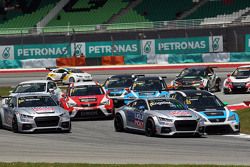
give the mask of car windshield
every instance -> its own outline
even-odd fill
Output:
[[[81,96],[96,95],[100,95],[104,94],[104,92],[102,88],[100,87],[102,86],[96,85],[88,85],[84,86],[74,87],[70,89],[70,96]]]
[[[232,75],[232,76],[239,77],[249,77],[250,75],[250,68],[242,68],[235,70]]]
[[[139,80],[134,82],[132,88],[133,91],[158,91],[166,89],[164,88],[164,84],[162,80],[150,79],[147,79],[143,80]]]
[[[27,97],[22,97],[18,98],[18,107],[40,107],[53,106],[57,106],[56,102],[49,96],[29,96]]]
[[[152,110],[185,110],[185,108],[181,103],[176,100],[159,99],[158,99],[154,99],[156,100],[148,100],[149,106],[151,111]]]
[[[85,73],[79,69],[71,69],[68,71],[71,71],[73,73]]]
[[[190,108],[197,109],[197,110],[214,109],[223,109],[224,107],[223,103],[215,96],[209,95],[210,96],[202,95],[196,95],[194,96],[190,96],[186,98],[186,102],[185,102],[188,106]]]
[[[19,84],[13,91],[13,93],[20,93],[35,92],[46,92],[46,83],[27,83],[23,84]]]
[[[116,78],[111,78],[106,81],[104,86],[107,88],[118,88],[116,87],[123,88],[127,88],[131,86],[133,82],[133,79],[128,77],[118,77]]]
[[[188,69],[184,69],[179,75],[179,77],[183,77],[194,76],[198,76],[205,77],[206,76],[205,71],[204,69],[198,69],[190,68],[186,68]]]

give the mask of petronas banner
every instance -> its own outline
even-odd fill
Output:
[[[144,55],[179,54],[206,53],[223,52],[223,36],[210,36],[208,37],[179,38],[150,39],[148,40],[130,40],[112,41],[90,42],[65,43],[49,44],[42,44],[20,45],[12,45],[0,46],[0,60],[19,60],[32,59],[55,58],[59,58],[84,55],[87,57],[97,57],[117,55],[125,56],[132,55]]]

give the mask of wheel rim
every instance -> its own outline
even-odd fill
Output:
[[[18,128],[17,119],[18,118],[14,117],[12,123],[12,128],[14,132],[18,132]]]
[[[70,78],[69,81],[70,82],[74,82],[74,78]]]
[[[146,130],[148,136],[153,136],[154,134],[154,127],[152,121],[148,121],[147,125]]]
[[[123,124],[122,126],[122,121],[120,116],[116,116],[115,119],[115,129],[118,131],[122,131],[123,127],[122,129]]]

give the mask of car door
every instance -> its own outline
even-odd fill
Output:
[[[8,101],[6,105],[6,108],[4,110],[4,121],[5,125],[9,126],[10,127],[12,126],[12,122],[13,116],[15,112],[15,108],[17,107],[16,104],[16,97],[11,97]]]
[[[206,72],[208,76],[208,79],[210,88],[213,88],[215,86],[216,82],[216,74],[215,74],[213,69],[211,68],[207,68]]]
[[[59,69],[55,70],[55,80],[62,80],[64,78],[66,71],[67,70],[62,69]]]
[[[144,114],[145,110],[149,109],[148,108],[147,103],[144,101],[146,100],[141,99],[137,100],[137,103],[133,106],[134,108],[134,120],[132,126],[134,128],[140,130],[144,130]]]

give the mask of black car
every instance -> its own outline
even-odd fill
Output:
[[[109,97],[113,99],[115,107],[119,107],[124,104],[124,95],[128,93],[127,91],[132,85],[134,81],[137,77],[142,76],[142,75],[127,74],[124,74],[120,75],[115,75],[111,76],[104,82],[103,86],[108,93]]]
[[[198,67],[194,67],[186,68],[183,70],[176,76],[177,78],[171,82],[170,88],[177,90],[186,89],[209,90],[207,91],[220,91],[221,80],[215,73],[213,68],[215,68],[216,67],[204,66],[200,66]]]

